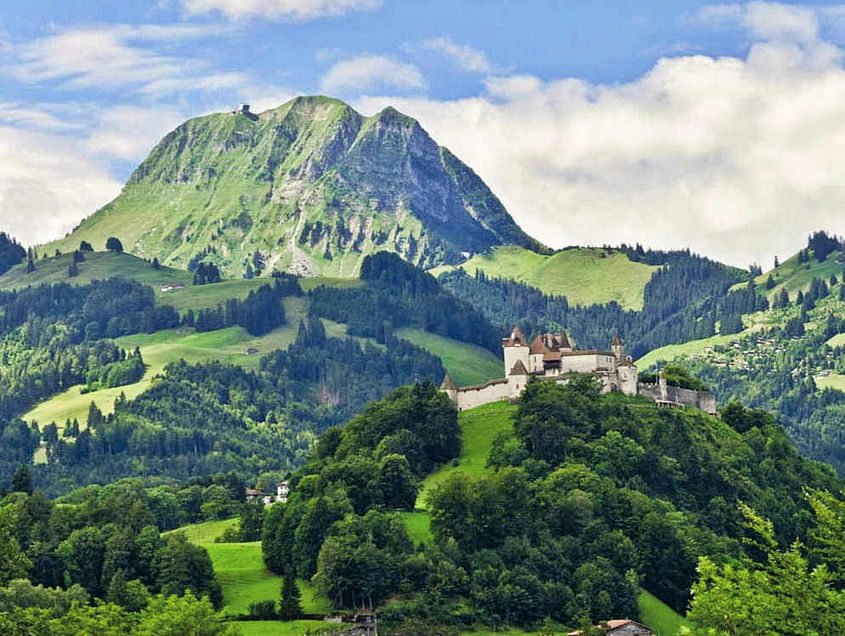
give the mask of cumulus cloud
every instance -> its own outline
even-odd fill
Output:
[[[0,126],[0,230],[9,231],[26,244],[36,244],[61,236],[72,228],[81,219],[80,211],[92,211],[116,195],[120,189],[120,183],[110,176],[104,166],[85,156],[69,138],[34,133],[8,126]]]
[[[400,62],[387,56],[365,55],[339,61],[332,66],[320,81],[321,91],[330,92],[347,93],[351,91],[365,92],[395,89],[406,90],[422,90],[426,85],[425,79],[417,67],[411,64]]]
[[[689,248],[743,267],[754,259],[767,266],[775,253],[785,257],[800,248],[809,232],[822,228],[845,234],[845,116],[845,73],[839,63],[839,49],[821,40],[806,20],[778,8],[770,21],[754,18],[755,34],[769,38],[752,44],[746,58],[687,56],[661,59],[646,75],[628,84],[596,85],[577,79],[546,81],[530,76],[489,78],[480,97],[442,102],[417,98],[364,98],[357,103],[367,113],[391,104],[419,119],[425,128],[478,172],[528,232],[554,246],[638,242],[657,247]],[[742,6],[742,12],[765,9]]]
[[[211,13],[217,13],[234,20],[249,18],[284,19],[294,21],[305,21],[323,17],[336,17],[352,12],[374,10],[381,6],[382,0],[180,0],[186,15],[199,15]]]
[[[439,53],[448,57],[455,61],[461,69],[469,72],[488,73],[492,71],[492,66],[484,53],[467,45],[458,44],[446,37],[439,37],[425,40],[422,44],[423,48]]]

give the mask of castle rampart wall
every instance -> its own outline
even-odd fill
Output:
[[[501,380],[497,380],[478,386],[461,388],[456,391],[455,398],[456,405],[459,411],[470,409],[489,403],[515,397],[514,388],[507,381]]]

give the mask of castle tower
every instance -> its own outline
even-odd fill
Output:
[[[457,396],[458,388],[451,378],[447,372],[441,384],[440,388],[443,392],[447,394],[452,401],[456,401]]]
[[[506,378],[515,365],[519,360],[527,369],[530,365],[530,348],[527,341],[518,327],[514,327],[510,337],[503,339],[502,343],[504,356],[504,374]]]
[[[614,335],[611,345],[611,350],[615,357],[617,362],[621,362],[625,360],[625,348],[621,338],[618,333]]]
[[[525,387],[529,378],[529,373],[525,366],[521,360],[517,360],[507,375],[507,380],[511,390],[511,397],[517,397]]]
[[[663,370],[660,370],[658,374],[658,385],[660,398],[663,402],[668,401],[668,388],[667,384]]]

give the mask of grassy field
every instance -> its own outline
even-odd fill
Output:
[[[162,267],[156,271],[149,262],[126,253],[119,254],[108,252],[85,253],[86,261],[78,264],[79,275],[72,278],[68,276],[68,269],[73,257],[70,253],[61,256],[38,260],[36,264],[36,271],[27,274],[25,262],[14,267],[0,277],[0,290],[16,289],[43,284],[65,282],[77,285],[87,284],[94,280],[102,280],[114,277],[129,278],[158,288],[165,283],[176,283],[191,284],[192,274],[186,271]]]
[[[503,376],[503,363],[501,359],[488,350],[478,346],[458,341],[417,329],[398,329],[396,335],[405,339],[439,357],[450,376],[460,386],[479,384]]]
[[[657,636],[676,636],[682,626],[690,627],[687,620],[646,590],[642,590],[637,598],[642,622],[651,628]]]
[[[157,375],[161,373],[167,364],[183,359],[191,363],[215,360],[252,369],[257,368],[262,355],[277,349],[284,349],[295,340],[299,321],[307,313],[307,298],[285,298],[284,303],[288,321],[286,325],[260,337],[254,337],[239,326],[210,332],[199,333],[184,329],[165,330],[151,334],[137,334],[116,339],[118,345],[129,350],[139,347],[147,367],[145,374],[140,381],[126,386],[101,390],[82,394],[83,385],[75,386],[42,402],[23,416],[25,421],[36,421],[43,425],[54,421],[61,426],[67,418],[78,419],[83,425],[92,400],[106,415],[112,412],[115,399],[123,392],[130,401],[149,388]],[[326,321],[327,334],[343,338],[346,334],[346,325]],[[251,355],[246,353],[249,348],[257,349],[259,353]]]
[[[845,375],[839,374],[832,374],[826,377],[815,377],[814,379],[816,384],[820,389],[829,388],[845,392]]]
[[[489,404],[460,413],[459,417],[462,433],[462,449],[456,465],[450,463],[425,478],[416,503],[417,509],[424,509],[426,494],[435,486],[453,474],[461,472],[475,478],[487,471],[486,463],[493,440],[500,431],[510,430],[516,407],[504,401]]]
[[[189,541],[196,544],[211,544],[229,528],[233,526],[237,523],[237,519],[233,518],[232,519],[218,520],[211,521],[185,526],[163,533],[165,535],[171,534],[179,532],[184,533]]]
[[[260,541],[250,543],[211,543],[203,544],[209,553],[218,579],[223,589],[224,603],[223,612],[229,614],[243,614],[248,612],[249,605],[256,602],[268,600],[278,600],[283,579],[266,569],[263,561]],[[299,580],[298,584],[302,595],[302,603],[304,611],[309,614],[331,613],[332,607],[328,600],[318,597],[313,589],[305,581]]]
[[[491,276],[512,279],[534,286],[549,294],[565,295],[571,304],[591,305],[616,301],[625,309],[642,310],[644,288],[657,267],[631,261],[624,253],[596,248],[577,248],[565,249],[548,256],[539,254],[518,246],[503,246],[486,253],[476,255],[459,266],[472,275],[478,268]],[[436,275],[450,268],[440,267],[431,271]]]
[[[248,613],[249,604],[267,600],[278,600],[283,578],[270,572],[264,565],[260,542],[240,543],[214,543],[214,539],[222,535],[225,530],[236,523],[236,519],[229,519],[185,526],[169,533],[184,532],[190,541],[206,548],[212,561],[216,575],[223,589],[224,602],[223,613],[233,615]],[[301,592],[303,609],[308,614],[330,613],[333,609],[327,599],[318,597],[313,589],[307,582],[300,580],[298,584]],[[279,631],[259,633],[287,634],[292,632]]]

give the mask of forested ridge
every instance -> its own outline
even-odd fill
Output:
[[[473,274],[458,270],[441,274],[439,280],[443,287],[478,310],[502,333],[507,333],[517,324],[527,335],[567,329],[583,348],[606,348],[615,333],[623,334],[630,353],[636,358],[650,350],[666,344],[707,337],[714,334],[719,321],[728,322],[733,316],[740,315],[733,295],[728,293],[729,288],[748,274],[686,251],[667,252],[622,246],[622,250],[633,260],[660,266],[644,288],[644,306],[642,311],[624,310],[616,303],[586,306],[570,305],[565,296],[550,296],[533,287],[511,280],[489,277],[480,270]]]
[[[293,496],[285,506],[272,506],[264,518],[263,541],[265,560],[273,571],[311,578],[339,609],[379,605],[382,624],[428,630],[510,625],[561,631],[617,616],[637,617],[637,586],[643,586],[680,611],[687,609],[700,558],[707,557],[710,563],[753,562],[761,556],[744,542],[755,533],[744,521],[743,506],[772,521],[773,544],[785,548],[797,537],[812,544],[816,525],[807,490],[838,493],[843,485],[829,468],[800,457],[770,414],[733,405],[721,421],[699,412],[663,411],[644,399],[602,394],[590,375],[564,386],[534,381],[520,398],[512,430],[496,439],[487,462],[493,472],[477,480],[458,472],[435,488],[427,499],[434,539],[413,545],[397,511],[413,509],[420,479],[433,464],[458,454],[457,412],[431,384],[402,388],[370,407],[343,428],[324,433],[307,464],[292,476]]]

